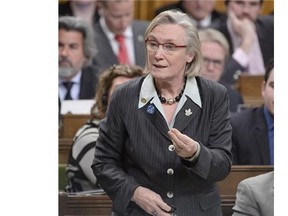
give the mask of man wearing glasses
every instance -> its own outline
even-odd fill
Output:
[[[199,31],[199,36],[201,44],[201,50],[203,57],[203,66],[200,74],[203,77],[214,81],[219,82],[225,86],[227,90],[230,101],[229,106],[230,112],[237,112],[237,108],[239,104],[243,104],[243,99],[240,93],[225,82],[219,81],[223,73],[224,69],[226,63],[229,58],[229,46],[228,42],[225,37],[222,33],[216,30],[211,28],[207,28]]]
[[[264,65],[272,58],[274,57],[274,17],[270,15],[264,16],[260,15],[263,0],[226,0],[225,2],[227,10],[227,16],[213,26],[213,28],[217,29],[223,33],[229,42],[230,48],[230,53],[232,54],[232,58],[227,65],[226,71],[223,75],[222,79],[231,84],[234,84],[238,77],[238,75],[244,72],[253,75],[264,75],[265,71]]]

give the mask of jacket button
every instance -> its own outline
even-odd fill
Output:
[[[174,195],[172,191],[168,191],[167,194],[168,199],[169,198],[173,198]]]
[[[167,171],[168,176],[169,175],[173,175],[174,174],[174,170],[171,168],[170,167]]]
[[[174,145],[169,145],[168,149],[170,150],[168,151],[174,151],[175,149]]]

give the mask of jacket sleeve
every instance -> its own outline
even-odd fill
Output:
[[[234,213],[233,214],[232,216],[246,216],[250,215],[259,216],[261,215],[256,202],[253,196],[253,193],[249,186],[249,185],[245,180],[241,182],[240,182],[237,189],[236,200],[235,205],[233,208]]]
[[[202,116],[210,116],[204,119],[200,119],[200,121],[207,121],[209,126],[208,131],[207,128],[202,129],[201,133],[205,135],[207,142],[202,142],[202,140],[197,140],[201,147],[200,153],[197,162],[191,163],[192,162],[181,160],[185,164],[189,172],[193,172],[205,179],[211,182],[216,182],[222,180],[229,174],[232,162],[232,155],[231,151],[232,145],[232,128],[230,122],[229,101],[227,91],[225,87],[219,84],[214,87],[212,83],[212,88],[215,91],[207,91],[207,95],[203,100],[211,101],[203,103],[205,107],[203,107]]]
[[[127,132],[125,126],[121,117],[121,111],[116,101],[121,99],[112,96],[107,114],[105,119],[102,120],[100,124],[100,131],[99,136],[96,142],[94,158],[92,166],[93,171],[96,176],[98,181],[100,185],[105,191],[113,201],[113,210],[120,215],[124,215],[124,212],[128,205],[133,195],[134,191],[139,185],[137,181],[131,176],[126,173],[123,161],[126,159],[123,157],[124,153],[125,143]],[[115,94],[116,92],[112,93]]]

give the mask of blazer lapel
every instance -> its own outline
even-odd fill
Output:
[[[183,131],[183,130],[189,123],[189,122],[197,116],[199,116],[199,114],[201,110],[202,109],[189,98],[187,98],[187,100],[184,105],[178,113],[175,120],[174,127],[178,129],[179,131]]]
[[[156,105],[148,103],[143,107],[141,109],[145,114],[147,117],[157,129],[161,134],[169,140],[171,140],[168,134],[169,129],[166,121],[162,115],[155,106]],[[148,111],[149,110],[151,111]]]

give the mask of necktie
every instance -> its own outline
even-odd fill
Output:
[[[72,100],[71,94],[70,94],[72,86],[73,86],[73,82],[63,82],[63,85],[66,87],[67,91],[67,92],[65,96],[64,100]]]
[[[119,45],[118,60],[120,64],[129,64],[129,61],[126,47],[125,43],[125,39],[123,35],[116,35],[115,38]]]

